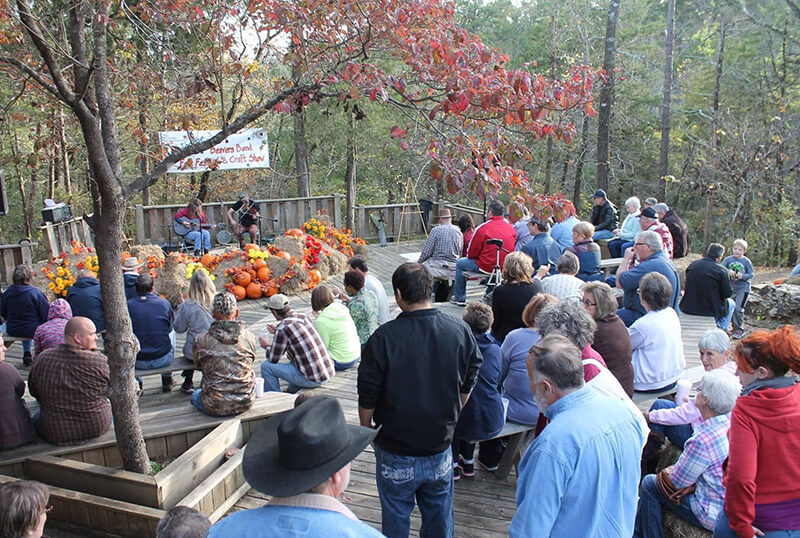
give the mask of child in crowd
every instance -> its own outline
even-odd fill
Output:
[[[738,339],[742,338],[744,334],[743,329],[743,320],[744,310],[751,288],[751,281],[754,275],[754,269],[752,263],[745,255],[749,244],[743,239],[737,239],[733,241],[732,250],[733,254],[727,257],[722,261],[722,265],[728,269],[728,273],[730,277],[734,293],[735,309],[732,320],[734,329],[733,338]]]

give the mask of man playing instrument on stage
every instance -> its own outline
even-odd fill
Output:
[[[248,233],[250,237],[250,241],[254,243],[257,241],[258,227],[258,223],[260,216],[258,205],[250,199],[246,193],[239,193],[239,201],[227,210],[228,218],[232,226],[236,228],[240,246],[243,249],[245,245],[243,234]],[[238,212],[238,225],[233,216],[234,212]]]
[[[211,243],[210,232],[206,228],[206,219],[205,214],[202,209],[202,203],[200,199],[194,197],[186,207],[177,212],[174,217],[175,222],[174,227],[176,233],[180,236],[191,241],[194,247],[194,254],[197,256],[204,252],[209,252],[211,248]]]

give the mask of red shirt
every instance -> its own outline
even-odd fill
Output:
[[[475,259],[478,266],[482,271],[491,272],[495,265],[497,258],[497,251],[496,246],[486,244],[487,239],[502,239],[503,247],[500,252],[499,264],[502,268],[506,253],[515,251],[516,233],[512,225],[507,222],[502,216],[494,216],[477,227],[468,247],[467,258]]]

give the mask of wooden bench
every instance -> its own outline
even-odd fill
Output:
[[[135,368],[135,376],[140,377],[150,376],[160,374],[164,374],[191,369],[197,369],[197,368],[193,361],[189,360],[182,356],[174,358],[169,365],[155,369],[143,369]]]
[[[611,273],[612,269],[617,269],[621,264],[624,258],[608,258],[606,259],[602,259],[599,266],[602,270],[604,279],[609,277]]]
[[[524,425],[511,422],[506,422],[500,433],[492,439],[507,438],[507,446],[498,465],[498,469],[495,472],[495,476],[502,480],[508,476],[512,468],[517,466],[526,448],[535,435],[535,426]]]
[[[633,401],[638,405],[652,399],[656,399],[665,396],[673,394],[676,392],[676,387],[656,392],[644,392],[634,391]],[[681,379],[686,379],[690,381],[695,388],[700,382],[706,370],[700,365],[684,370]]]
[[[10,336],[5,334],[1,334],[3,340],[6,347],[10,347],[14,342],[32,342],[33,338],[18,337]]]

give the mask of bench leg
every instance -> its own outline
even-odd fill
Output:
[[[508,437],[507,446],[499,463],[495,476],[504,481],[510,473],[513,466],[518,474],[518,464],[526,448],[535,436],[535,430],[530,430],[525,432],[521,432]]]

